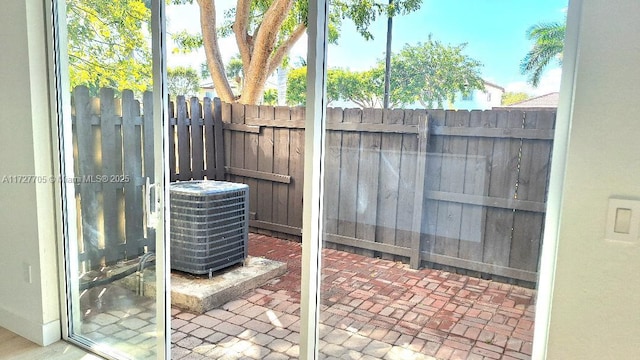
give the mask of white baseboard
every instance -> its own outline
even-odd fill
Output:
[[[58,341],[61,339],[61,325],[60,320],[51,321],[51,322],[43,324],[36,322],[34,322],[21,316],[17,315],[0,308],[0,326],[25,338],[41,346],[46,346]]]

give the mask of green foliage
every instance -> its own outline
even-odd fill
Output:
[[[302,35],[307,26],[308,8],[308,0],[291,0],[289,9],[284,19],[277,18],[283,8],[283,1],[271,0],[239,0],[236,7],[226,11],[220,22],[215,25],[216,33],[203,38],[202,34],[189,34],[182,31],[172,36],[178,48],[173,51],[187,52],[192,51],[202,46],[204,39],[212,44],[216,38],[234,36],[240,50],[243,69],[252,78],[251,82],[243,84],[240,102],[249,103],[255,102],[265,84],[267,78],[278,67],[288,62],[286,54]],[[365,39],[373,39],[373,35],[369,32],[369,27],[377,18],[411,13],[420,8],[423,0],[395,0],[394,5],[389,5],[388,0],[333,0],[330,8],[328,28],[328,41],[335,44],[339,37],[341,24],[348,19],[354,23],[357,30]],[[237,72],[225,70],[219,52],[207,52],[209,68],[213,71],[212,78],[220,96],[227,101],[233,101],[230,91],[230,81],[237,77]],[[215,4],[216,0],[198,1],[201,8],[206,1],[208,9]],[[193,0],[168,0],[175,4],[193,3]],[[272,11],[275,5],[279,6],[278,11]],[[205,24],[210,20],[204,19]]]
[[[404,107],[419,103],[427,109],[434,106],[443,107],[445,102],[454,103],[457,94],[469,95],[474,89],[484,89],[484,83],[480,76],[480,63],[463,54],[464,45],[447,46],[430,39],[425,43],[419,43],[414,46],[407,45],[397,54],[391,56],[391,94],[390,98],[392,107]],[[384,89],[384,61],[380,60],[376,66],[370,70],[357,72],[341,69],[329,69],[327,75],[327,99],[329,103],[336,100],[349,100],[362,107],[380,107]],[[292,105],[304,105],[306,101],[306,66],[290,71],[287,82],[287,102]]]
[[[388,1],[356,0],[334,0],[331,4],[332,13],[337,18],[331,19],[339,26],[338,18],[343,20],[348,18],[352,20],[357,30],[365,39],[369,40],[373,39],[373,35],[368,30],[371,24],[379,17],[391,17],[410,13],[419,9],[422,4],[422,0],[413,0],[395,1],[390,6]]]
[[[190,34],[184,30],[171,35],[176,47],[172,49],[172,53],[189,53],[193,51],[198,49],[203,46],[203,37],[199,34]]]
[[[198,93],[200,88],[199,84],[200,80],[198,73],[195,69],[188,67],[175,67],[167,70],[167,83],[169,95],[173,96],[182,95],[186,97],[196,96]]]
[[[307,82],[306,80],[307,70],[306,66],[305,66],[289,71],[287,75],[286,102],[291,106],[302,106],[306,105],[306,98]]]
[[[304,66],[299,68],[291,70],[287,75],[287,81],[286,102],[291,106],[302,106],[306,105],[306,98],[307,82],[306,78],[307,74],[307,67]],[[330,105],[331,102],[342,98],[341,90],[345,75],[348,72],[340,69],[329,69],[327,76],[327,101]]]
[[[150,89],[152,84],[151,63],[151,49],[149,32],[150,11],[143,0],[67,0],[68,49],[70,80],[72,88],[79,85],[86,85],[94,96],[100,87],[110,87],[118,90],[129,89],[140,92]]]
[[[276,89],[271,88],[266,90],[263,95],[263,104],[268,105],[274,106],[277,105],[278,101],[278,93]]]
[[[241,59],[239,55],[236,55],[230,59],[226,66],[226,74],[228,79],[233,81],[236,85],[237,90],[241,93],[243,87],[244,79],[243,68],[243,64]]]
[[[484,83],[480,76],[481,63],[462,53],[467,44],[461,44],[456,46],[446,45],[430,38],[427,42],[413,46],[406,44],[401,51],[391,56],[391,105],[396,106],[404,106],[419,102],[423,107],[432,108],[435,104],[440,108],[444,107],[444,102],[453,103],[457,94],[468,95],[475,89],[484,90]],[[384,68],[384,63],[380,61],[378,67]]]
[[[529,82],[534,86],[538,86],[543,70],[555,59],[561,66],[566,27],[565,23],[554,22],[552,23],[542,23],[534,25],[528,29],[526,35],[529,40],[533,40],[533,46],[521,62],[520,68],[522,75],[529,75]]]
[[[522,92],[505,92],[502,96],[501,101],[501,105],[506,106],[521,102],[526,100],[530,98],[530,95],[526,93]]]

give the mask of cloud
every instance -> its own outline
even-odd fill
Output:
[[[546,71],[540,80],[538,87],[534,88],[529,83],[522,81],[509,83],[505,87],[506,92],[524,92],[533,96],[537,96],[559,91],[562,71],[560,67],[558,67]]]

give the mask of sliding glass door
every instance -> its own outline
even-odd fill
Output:
[[[164,101],[163,90],[163,17],[164,1],[136,0],[54,0],[58,114],[62,164],[60,177],[56,179],[63,187],[65,242],[65,260],[68,339],[104,356],[121,359],[161,359],[167,357],[167,279],[165,263],[163,196],[164,183],[163,128]]]

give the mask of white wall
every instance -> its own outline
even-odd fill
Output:
[[[40,344],[48,344],[60,338],[60,319],[56,241],[54,183],[11,184],[2,182],[3,176],[24,175],[52,175],[52,149],[47,70],[47,41],[45,29],[45,1],[39,0],[4,1],[0,13],[0,94],[0,232],[0,325]],[[29,267],[32,275],[29,280]]]
[[[582,2],[576,65],[574,98],[562,201],[559,223],[557,259],[551,307],[547,359],[640,359],[640,240],[630,245],[604,240],[608,198],[614,196],[640,200],[640,129],[638,91],[640,84],[640,2],[636,0],[591,0]]]

